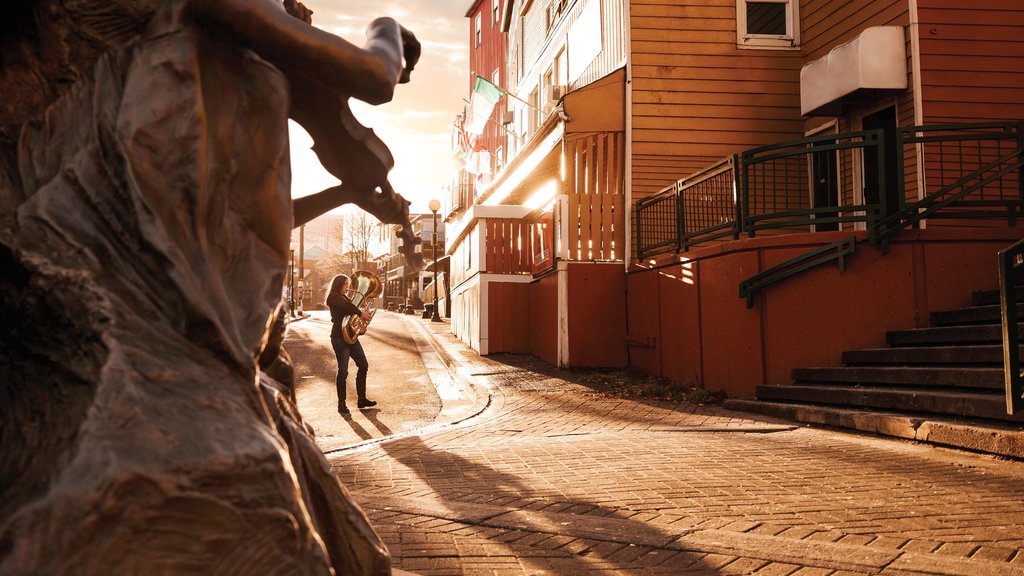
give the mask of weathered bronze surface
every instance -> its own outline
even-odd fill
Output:
[[[281,46],[310,33],[325,60],[340,49],[332,65],[344,71],[351,55],[294,17],[279,38],[273,38],[281,7],[268,0],[206,0],[200,9],[178,0],[41,0],[4,8],[0,34],[0,311],[0,574],[386,574],[391,571],[387,550],[331,471],[294,406],[289,359],[279,348],[284,326],[279,310],[293,217],[287,135],[288,116],[311,118],[289,95],[316,68]],[[382,161],[371,177],[361,179],[357,162],[344,166],[344,186],[326,191],[300,208],[304,219],[342,201],[355,201],[388,222],[408,224],[408,202],[386,191],[387,162]],[[418,45],[409,33],[385,21],[370,32],[399,65],[382,81],[348,77],[320,89],[342,105],[350,95],[381,102],[418,59]],[[304,6],[288,1],[288,13],[309,19]],[[265,24],[272,28],[254,41],[252,32]]]

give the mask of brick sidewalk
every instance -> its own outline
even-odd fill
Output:
[[[1024,574],[1024,463],[899,441],[810,428],[716,408],[602,398],[584,387],[477,356],[446,332],[448,326],[423,323],[453,372],[490,392],[490,405],[479,416],[429,434],[398,439],[330,456],[338,474],[390,548],[395,567],[421,574],[840,574]]]

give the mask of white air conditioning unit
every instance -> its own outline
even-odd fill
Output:
[[[506,110],[503,115],[502,120],[502,125],[507,125],[512,124],[515,120],[515,116],[514,111]]]

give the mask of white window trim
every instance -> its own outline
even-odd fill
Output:
[[[799,0],[736,0],[737,28],[737,48],[746,49],[795,50],[800,49],[800,33]],[[783,36],[747,34],[746,9],[747,3],[751,2],[778,3],[787,5],[787,34]]]
[[[477,12],[474,22],[475,30],[474,35],[475,47],[479,47],[482,42],[482,12]]]

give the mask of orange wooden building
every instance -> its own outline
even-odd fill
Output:
[[[794,367],[840,364],[844,350],[883,345],[887,330],[928,326],[930,312],[968,304],[972,290],[996,287],[995,252],[1020,237],[1022,136],[1015,121],[1024,117],[1024,6],[1009,0],[979,0],[968,5],[948,0],[632,0],[516,1],[505,7],[502,28],[508,36],[508,103],[504,114],[509,162],[455,225],[447,249],[461,270],[466,307],[453,317],[453,330],[480,352],[530,352],[561,366],[624,366],[740,396],[755,396],[758,386],[790,384]],[[832,244],[843,266],[818,266],[740,298],[743,283],[784,262]],[[973,128],[946,126],[950,122],[975,124]]]

